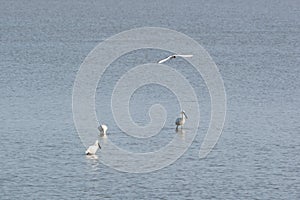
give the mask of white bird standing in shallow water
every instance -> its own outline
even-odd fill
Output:
[[[89,147],[86,151],[86,153],[85,151],[86,155],[94,155],[100,147],[101,150],[101,147],[98,140],[96,140],[95,144],[90,146]]]
[[[171,59],[173,59],[177,57],[182,57],[185,58],[194,56],[192,55],[178,55],[174,54],[176,55],[172,55],[166,58],[159,61],[157,62],[160,64],[165,62]]]
[[[108,127],[104,124],[103,124],[99,126],[98,129],[100,132],[100,136],[104,138],[108,137],[106,136],[106,132],[108,129]]]
[[[176,126],[176,131],[178,128],[178,126],[182,126],[180,127],[182,128],[185,122],[185,119],[189,119],[188,118],[184,111],[181,111],[180,114],[181,114],[181,118],[177,118],[175,122]]]

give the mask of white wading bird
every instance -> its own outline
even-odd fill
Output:
[[[176,119],[175,123],[176,127],[176,131],[178,128],[178,126],[182,126],[180,127],[182,128],[185,122],[185,119],[189,119],[188,118],[184,111],[182,111],[180,112],[181,116],[181,117]]]
[[[166,58],[159,61],[157,62],[160,64],[165,62],[171,59],[173,59],[177,57],[181,57],[186,58],[194,56],[192,55],[178,55],[174,54],[176,55],[172,55]]]
[[[100,147],[101,150],[101,147],[98,140],[96,140],[95,144],[90,146],[89,147],[86,151],[86,153],[85,151],[86,155],[94,155]]]
[[[100,136],[106,138],[107,136],[106,137],[106,132],[108,129],[108,127],[104,124],[103,124],[99,126],[98,129],[100,132]]]

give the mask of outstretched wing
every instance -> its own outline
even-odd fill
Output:
[[[172,56],[170,56],[166,58],[159,61],[157,62],[160,64],[165,62],[172,58]]]
[[[187,57],[192,57],[194,55],[174,55],[174,56],[178,57],[189,58]]]
[[[176,55],[172,55],[166,58],[159,61],[157,62],[160,64],[165,62],[173,58],[180,57],[186,58],[194,56],[192,55],[178,55],[174,54]]]

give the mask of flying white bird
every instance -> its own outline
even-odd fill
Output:
[[[180,112],[181,116],[181,117],[176,119],[175,123],[176,127],[176,131],[178,128],[178,126],[182,126],[180,127],[182,128],[185,122],[185,119],[189,119],[188,118],[184,111],[182,111]]]
[[[98,140],[96,140],[95,144],[90,146],[89,147],[86,151],[86,153],[85,151],[86,155],[94,155],[100,147],[101,150],[101,147]]]
[[[186,58],[194,56],[192,55],[178,55],[174,54],[176,55],[172,55],[166,58],[159,61],[157,62],[160,64],[165,62],[171,59],[173,59],[177,57],[181,57]]]
[[[103,124],[99,126],[98,129],[100,132],[100,136],[104,138],[108,137],[106,136],[106,132],[108,129],[108,127],[104,124]]]

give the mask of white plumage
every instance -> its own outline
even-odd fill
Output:
[[[184,111],[182,111],[180,112],[181,116],[181,117],[176,119],[175,123],[176,127],[177,130],[179,125],[180,127],[181,125],[181,129],[182,128],[185,122],[185,119],[189,119],[188,118]]]
[[[108,127],[104,124],[103,124],[99,126],[98,129],[100,132],[100,136],[106,138],[107,136],[106,137],[106,133],[108,129]]]
[[[177,57],[181,57],[186,58],[194,56],[192,55],[178,55],[174,54],[176,55],[172,55],[166,58],[159,61],[157,62],[160,64],[165,62],[171,59],[173,59]]]
[[[94,155],[100,147],[101,150],[101,147],[98,140],[96,140],[95,144],[90,146],[89,147],[86,151],[86,153],[85,151],[86,155]]]

